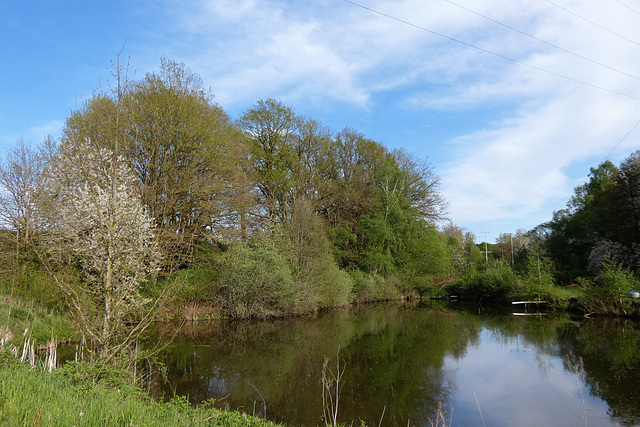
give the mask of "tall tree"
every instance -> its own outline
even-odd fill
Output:
[[[149,73],[139,82],[119,86],[115,94],[97,94],[68,119],[64,138],[73,139],[86,138],[111,150],[115,141],[120,141],[120,151],[125,157],[134,173],[136,186],[142,201],[154,221],[161,249],[165,255],[164,262],[165,268],[171,270],[191,262],[194,244],[205,237],[218,239],[216,227],[224,223],[223,215],[228,214],[229,200],[233,192],[228,190],[233,181],[235,159],[230,157],[240,152],[234,147],[243,142],[223,109],[213,102],[211,94],[203,88],[200,78],[182,64],[162,58],[158,73]]]
[[[629,247],[640,244],[640,149],[625,159],[620,165],[618,182],[620,190],[621,202],[620,208],[624,211],[626,218],[624,225],[624,237],[620,235],[622,243]]]
[[[245,133],[250,145],[250,155],[252,160],[255,183],[260,192],[266,215],[285,222],[287,209],[292,204],[294,197],[292,189],[296,188],[299,177],[295,175],[292,166],[299,163],[296,154],[296,142],[302,142],[297,133],[300,120],[293,111],[282,103],[273,99],[261,100],[241,116],[237,123],[238,127]]]
[[[330,144],[326,146],[323,153],[321,170],[326,184],[319,189],[319,201],[317,209],[326,217],[330,226],[337,229],[342,226],[353,228],[359,220],[360,216],[368,212],[378,201],[379,194],[376,183],[376,174],[382,167],[389,152],[382,145],[349,128],[345,129],[336,134]]]

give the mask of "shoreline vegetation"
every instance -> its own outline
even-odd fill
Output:
[[[551,309],[573,310],[588,315],[640,316],[638,271],[640,267],[640,152],[633,153],[618,168],[608,161],[591,170],[589,182],[577,188],[566,209],[555,213],[553,220],[532,230],[500,235],[494,244],[475,242],[475,234],[446,220],[446,200],[432,164],[401,149],[392,150],[349,127],[337,132],[273,99],[260,100],[237,119],[230,118],[201,81],[186,65],[162,58],[158,71],[132,82],[117,57],[113,71],[115,92],[97,92],[67,118],[61,139],[47,138],[36,148],[21,140],[0,160],[0,348],[40,348],[52,342],[83,341],[90,363],[130,370],[151,354],[140,353],[137,344],[153,321],[166,320],[260,319],[301,315],[373,301],[451,297],[482,304],[507,303],[513,300],[546,300]],[[28,419],[39,422],[55,413],[35,410]]]

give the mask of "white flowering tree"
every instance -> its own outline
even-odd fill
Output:
[[[48,179],[49,188],[52,192],[52,208],[50,217],[51,247],[63,254],[82,269],[82,280],[80,286],[71,284],[58,278],[57,282],[66,294],[79,319],[82,331],[95,345],[100,357],[108,359],[122,352],[148,325],[143,322],[130,322],[151,305],[139,295],[140,282],[156,271],[160,257],[154,237],[152,222],[144,210],[138,197],[133,190],[134,177],[123,159],[106,149],[87,141],[67,141],[62,144],[60,152],[53,162]]]

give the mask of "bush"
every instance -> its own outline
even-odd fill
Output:
[[[517,280],[517,276],[510,266],[501,262],[491,262],[485,269],[485,270],[473,275],[467,275],[458,280],[445,288],[447,293],[454,295],[466,300],[480,301],[486,299],[495,302],[507,300],[513,295],[516,288]]]
[[[299,301],[299,295],[296,291],[292,274],[286,260],[268,243],[264,241],[252,246],[242,243],[235,243],[221,258],[219,282],[221,303],[230,316],[239,318],[280,316],[295,310]]]
[[[352,288],[352,282],[348,274],[340,270],[332,254],[332,248],[326,233],[326,227],[309,202],[303,199],[298,199],[294,204],[292,208],[289,221],[277,234],[278,247],[291,266],[296,287],[299,293],[300,299],[299,309],[305,311],[312,311],[318,308],[344,305],[348,303]]]
[[[601,274],[598,281],[587,289],[587,293],[588,297],[601,300],[604,303],[622,303],[622,301],[629,298],[629,292],[638,288],[639,282],[630,270],[626,268],[613,257],[607,256],[602,264]]]
[[[354,284],[353,287],[355,301],[358,302],[385,300],[396,298],[401,294],[393,284],[393,281],[388,281],[380,275],[375,273],[366,273],[359,270],[352,270],[350,274]]]

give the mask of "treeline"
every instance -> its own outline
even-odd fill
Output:
[[[121,66],[116,66],[113,92],[95,94],[69,116],[59,142],[49,137],[37,150],[20,141],[5,157],[0,168],[3,267],[8,273],[5,284],[20,292],[72,308],[82,325],[94,324],[83,332],[104,347],[139,313],[164,303],[157,298],[170,283],[183,282],[172,295],[173,301],[210,305],[236,317],[267,316],[306,312],[360,300],[373,300],[431,293],[439,281],[475,270],[482,259],[472,235],[451,224],[440,232],[435,225],[445,217],[446,204],[431,164],[402,150],[390,150],[349,127],[336,133],[314,119],[297,115],[293,109],[273,99],[260,100],[234,121],[229,117],[197,76],[178,63],[163,58],[159,69],[138,81],[128,81]]]
[[[640,313],[632,291],[640,289],[640,178],[640,151],[636,151],[616,166],[611,161],[605,161],[597,167],[590,169],[589,181],[577,187],[565,208],[554,213],[552,220],[529,231],[520,230],[513,234],[502,234],[489,248],[494,265],[466,282],[458,282],[458,288],[472,295],[500,295],[533,297],[554,300],[570,297],[578,302],[582,310],[590,313],[632,315]],[[493,270],[500,273],[486,278],[487,273]],[[478,277],[482,278],[480,285]]]
[[[620,163],[618,167],[609,161],[604,162],[595,168],[591,168],[588,182],[576,188],[566,208],[555,213],[551,221],[538,227],[536,231],[545,242],[546,247],[554,261],[558,280],[563,283],[571,283],[581,276],[587,275],[598,276],[605,258],[614,259],[635,274],[640,273],[640,151],[636,151]]]

